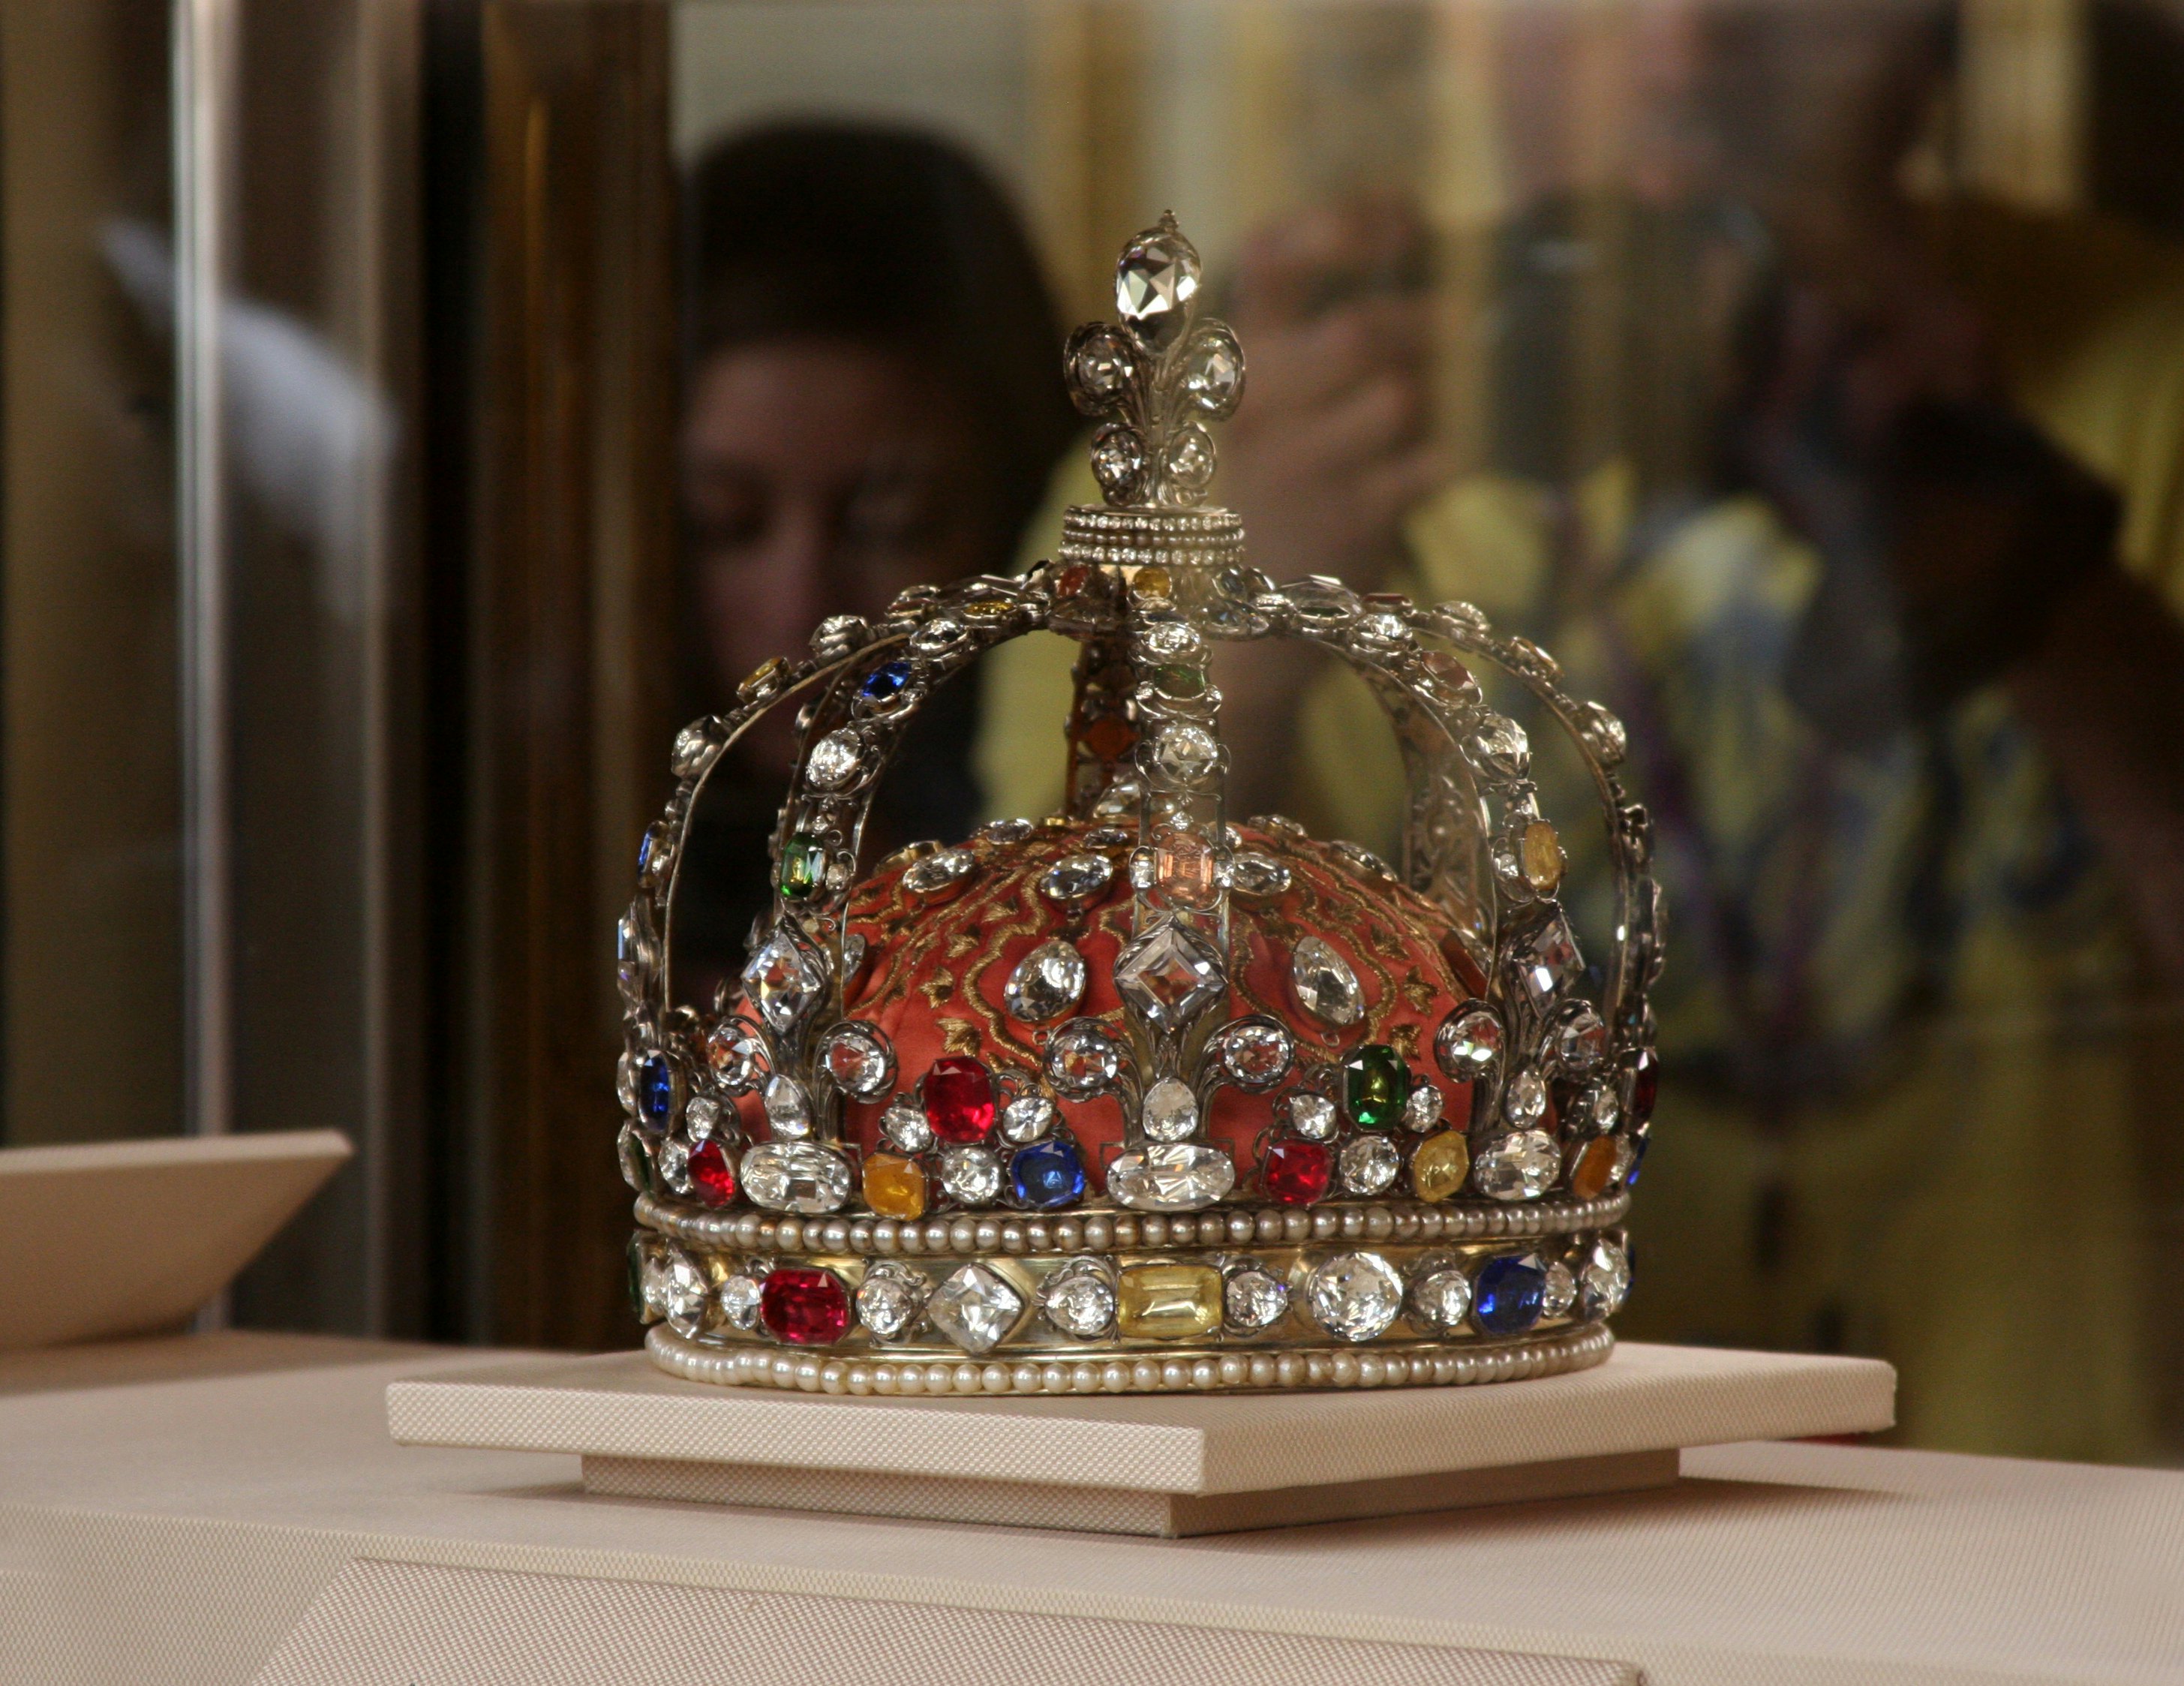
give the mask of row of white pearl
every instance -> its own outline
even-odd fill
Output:
[[[849,1360],[758,1349],[725,1352],[687,1340],[657,1325],[647,1334],[647,1347],[657,1364],[685,1379],[725,1385],[770,1387],[787,1391],[889,1396],[1076,1394],[1473,1385],[1556,1375],[1590,1367],[1606,1360],[1614,1343],[1611,1331],[1601,1326],[1539,1341],[1464,1351],[1429,1348],[1408,1354],[1320,1350],[1183,1358],[1000,1363]]]
[[[746,1253],[785,1251],[866,1256],[1025,1254],[1335,1240],[1414,1242],[1538,1237],[1580,1232],[1614,1224],[1629,1210],[1630,1193],[1621,1189],[1588,1202],[1565,1201],[1489,1209],[1426,1204],[1235,1209],[1167,1217],[1122,1214],[1050,1220],[960,1216],[919,1222],[878,1219],[799,1218],[695,1211],[640,1197],[636,1213],[639,1223],[676,1238],[713,1248]]]

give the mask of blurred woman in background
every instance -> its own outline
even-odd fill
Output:
[[[879,617],[903,589],[1012,567],[1022,533],[1075,425],[1059,375],[1061,332],[1035,258],[1004,194],[980,169],[945,142],[908,131],[817,123],[772,126],[729,138],[695,165],[687,188],[688,348],[680,468],[688,533],[691,714],[725,706],[740,678],[769,657],[798,650],[822,618],[839,613]],[[767,902],[767,843],[795,751],[792,710],[768,714],[710,783],[686,863],[676,932],[678,964],[693,980],[724,976],[740,965],[748,927]],[[980,798],[967,760],[976,700],[968,684],[943,690],[910,729],[878,799],[866,840],[879,853],[916,837],[959,838],[976,819]]]

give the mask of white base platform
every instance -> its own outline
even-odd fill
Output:
[[[783,1509],[1173,1537],[1654,1488],[1675,1481],[1683,1448],[1870,1432],[1893,1422],[1894,1372],[1871,1360],[1623,1344],[1602,1366],[1567,1376],[1488,1386],[1279,1395],[880,1398],[751,1393],[675,1380],[638,1354],[461,1371],[392,1384],[387,1390],[388,1429],[400,1443],[579,1454],[587,1489],[599,1493]]]
[[[1692,1447],[1675,1485],[1632,1493],[1180,1541],[621,1499],[583,1492],[575,1455],[397,1446],[386,1432],[389,1383],[472,1372],[487,1361],[558,1373],[567,1359],[230,1335],[0,1358],[0,1680],[46,1686],[567,1686],[947,1681],[956,1686],[1324,1686],[1329,1682],[1473,1686],[2144,1686],[2184,1680],[2184,1474],[1796,1442]]]

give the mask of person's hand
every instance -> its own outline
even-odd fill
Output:
[[[1246,349],[1248,394],[1221,440],[1222,472],[1214,495],[1244,517],[1253,561],[1279,579],[1312,572],[1339,574],[1362,589],[1377,586],[1400,554],[1401,524],[1410,508],[1441,479],[1445,465],[1429,442],[1429,307],[1418,285],[1422,243],[1416,217],[1391,202],[1356,201],[1310,209],[1260,232],[1241,252],[1228,316]]]
[[[2010,671],[2033,654],[2054,606],[2094,572],[2114,566],[2115,498],[2008,405],[1977,312],[1917,254],[1876,242],[1853,276],[1797,281],[1786,288],[1763,375],[1741,422],[1739,452],[1754,482],[1821,551],[1826,571],[1791,655],[1786,683],[1810,719],[1848,747],[1875,742]]]
[[[1445,466],[1429,442],[1428,307],[1420,288],[1421,240],[1416,217],[1390,202],[1356,201],[1306,210],[1264,230],[1246,243],[1225,312],[1246,349],[1246,397],[1220,439],[1221,472],[1212,495],[1244,519],[1249,561],[1279,580],[1313,573],[1338,574],[1358,589],[1376,589],[1401,555],[1402,522],[1412,505],[1442,479]],[[1295,796],[1290,780],[1295,709],[1318,659],[1301,643],[1279,642],[1216,652],[1215,674],[1223,693],[1223,729],[1235,762],[1228,796],[1240,815],[1279,807]]]

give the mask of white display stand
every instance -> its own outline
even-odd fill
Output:
[[[663,1373],[641,1354],[488,1368],[393,1384],[387,1397],[390,1432],[402,1443],[578,1454],[590,1492],[737,1505],[1173,1537],[1646,1488],[1674,1482],[1685,1447],[1869,1432],[1893,1422],[1894,1372],[1875,1360],[1623,1344],[1606,1365],[1559,1376],[1481,1386],[1278,1394],[880,1398],[779,1393],[688,1382]]]
[[[47,1686],[779,1686],[779,1683],[949,1681],[951,1686],[2144,1686],[2184,1678],[2184,1475],[1793,1441],[1691,1448],[1675,1484],[1633,1492],[1177,1540],[665,1501],[584,1491],[577,1455],[396,1445],[387,1434],[388,1385],[527,1363],[543,1378],[570,1360],[233,1335],[0,1358],[0,1680]],[[1513,1401],[1552,1397],[1547,1382],[1495,1389]]]

